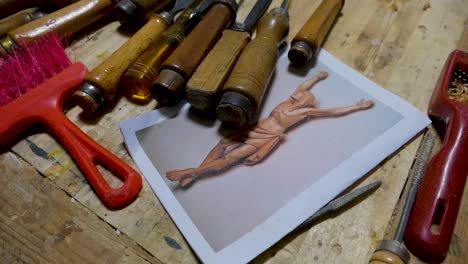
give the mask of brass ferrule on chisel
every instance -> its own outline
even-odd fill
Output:
[[[289,16],[285,8],[275,8],[261,18],[258,24],[256,36],[244,49],[226,82],[221,92],[222,96],[216,110],[217,117],[225,123],[236,127],[240,127],[251,121],[252,117],[256,112],[263,99],[266,88],[275,67],[279,54],[279,48],[284,42],[289,31]]]
[[[159,75],[152,86],[152,91],[159,104],[168,105],[173,104],[179,101],[182,97],[186,83],[203,59],[220,38],[223,30],[236,20],[237,2],[233,0],[219,0],[213,2],[208,11],[200,23],[196,26],[188,37],[179,46],[163,64],[161,67]]]
[[[30,8],[17,13],[0,20],[0,37],[4,35],[9,31],[13,29],[23,25],[39,18],[46,15],[47,14],[43,12],[37,8]]]
[[[120,0],[114,8],[113,14],[119,22],[123,25],[127,25],[134,26],[142,23],[148,19],[153,14],[160,11],[170,3],[174,0]]]
[[[176,22],[165,31],[163,33],[157,40],[150,44],[148,48],[128,69],[122,77],[122,85],[127,96],[133,101],[139,103],[147,103],[151,97],[151,86],[157,78],[161,64],[165,61],[202,19],[201,13],[202,9],[198,8],[187,8],[178,18]]]
[[[291,47],[288,53],[288,57],[293,66],[303,66],[309,62],[315,56],[322,45],[326,37],[344,4],[344,0],[324,0],[310,17],[293,39],[291,43]]]
[[[79,0],[0,0],[0,19],[14,14],[26,9],[31,8],[40,8],[44,10],[46,9],[50,11],[50,10],[62,8],[71,4]]]
[[[242,51],[250,40],[252,31],[258,20],[264,13],[270,4],[272,0],[258,0],[243,23],[236,23],[228,29],[224,30],[220,39],[198,67],[188,82],[185,89],[187,101],[194,107],[205,112],[214,111],[218,100],[219,92],[233,68]]]
[[[54,31],[61,37],[69,36],[75,33],[105,16],[111,13],[116,0],[81,0],[52,13],[12,30],[8,32],[6,37],[0,41],[0,45],[7,51],[9,52],[20,43],[28,43],[46,35]]]

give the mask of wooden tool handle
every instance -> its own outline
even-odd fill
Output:
[[[159,10],[173,0],[130,0],[141,10],[145,12],[155,11]]]
[[[271,11],[260,20],[257,29],[257,37],[246,46],[233,69],[232,72],[222,90],[223,96],[217,108],[217,112],[218,118],[224,122],[237,126],[241,126],[250,120],[252,116],[256,111],[263,98],[267,84],[274,70],[279,54],[278,48],[285,39],[289,30],[289,24],[288,17],[283,9],[277,8]],[[242,105],[234,103],[234,101],[227,97],[228,94],[233,95],[233,92],[243,96],[250,101],[242,103]]]
[[[399,257],[395,254],[389,251],[383,250],[379,250],[374,253],[371,258],[369,262],[369,264],[407,264],[402,261],[400,257]]]
[[[31,8],[22,11],[0,20],[0,37],[4,35],[9,31],[20,26],[39,18],[40,17],[45,15],[45,13],[40,12],[38,8]]]
[[[112,100],[116,94],[118,89],[118,85],[121,77],[127,69],[147,48],[150,44],[158,38],[163,31],[167,28],[168,24],[164,18],[157,14],[153,14],[147,23],[122,46],[107,59],[93,70],[85,77],[85,81],[95,85],[100,92],[105,102]]]
[[[217,96],[228,76],[238,59],[242,51],[250,40],[250,35],[248,32],[236,31],[228,29],[224,31],[221,38],[210,52],[198,67],[186,86],[186,99],[193,106],[198,109],[206,111],[213,109],[217,103]]]
[[[54,31],[58,34],[58,36],[63,38],[75,33],[105,16],[109,14],[112,10],[115,0],[81,0],[81,1],[74,3],[59,10],[36,20],[24,25],[9,32],[8,36],[17,44],[25,42],[30,42],[51,32]]]
[[[174,0],[120,0],[114,8],[113,14],[119,21],[123,25],[130,26],[130,27],[139,25],[142,21],[146,21],[153,14],[160,11],[170,3]]]
[[[6,17],[10,15],[14,14],[28,8],[45,7],[54,7],[59,8],[64,7],[78,1],[79,0],[0,0],[0,18]]]
[[[338,15],[344,3],[344,0],[324,0],[310,17],[293,39],[291,45],[291,49],[288,54],[290,61],[294,64],[299,65],[303,65],[309,61],[317,52],[321,47],[326,36]]]
[[[235,19],[229,6],[223,2],[219,2],[212,5],[209,11],[199,24],[197,25],[189,35],[163,64],[161,68],[163,69],[167,68],[175,71],[179,74],[188,79],[192,74],[203,59],[221,36],[222,31]]]
[[[131,65],[122,77],[121,81],[126,93],[132,100],[143,103],[147,102],[151,96],[150,88],[154,81],[156,80],[160,67],[163,63],[202,19],[201,15],[194,9],[186,9],[177,20],[174,25],[170,26],[159,38],[149,45],[148,49]]]

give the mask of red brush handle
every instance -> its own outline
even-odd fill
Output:
[[[448,85],[451,79],[455,66],[459,66],[462,58],[468,63],[468,55],[457,51],[452,53],[447,62],[444,73],[441,77],[431,100],[429,113],[432,118],[439,118],[447,124],[441,149],[435,154],[429,163],[413,206],[408,222],[404,237],[405,244],[410,251],[421,260],[432,263],[441,261],[447,254],[457,218],[458,211],[461,203],[468,171],[468,105],[448,98]]]
[[[82,82],[88,70],[82,63],[75,63],[52,78],[0,109],[0,116],[7,117],[0,123],[0,145],[7,143],[28,127],[36,123],[43,123],[49,126],[57,137],[69,151],[105,205],[111,208],[120,208],[129,204],[136,197],[142,186],[142,178],[134,169],[98,144],[68,119],[62,112],[62,103],[73,94]],[[99,165],[104,167],[122,180],[124,184],[118,189],[111,188],[96,166]]]

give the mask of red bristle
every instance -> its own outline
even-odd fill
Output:
[[[53,33],[34,42],[23,45],[13,50],[12,54],[0,62],[0,107],[7,104],[23,94],[27,92],[72,64],[67,55],[60,39],[57,34]]]

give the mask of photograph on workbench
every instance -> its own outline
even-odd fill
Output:
[[[321,52],[318,62],[304,77],[291,72],[287,57],[283,55],[279,61],[267,95],[256,121],[238,130],[226,130],[219,121],[203,119],[184,102],[172,107],[156,110],[121,123],[121,128],[128,148],[134,160],[177,225],[203,262],[247,262],[276,242],[379,163],[428,124],[427,118],[419,111],[343,64],[326,52]]]

